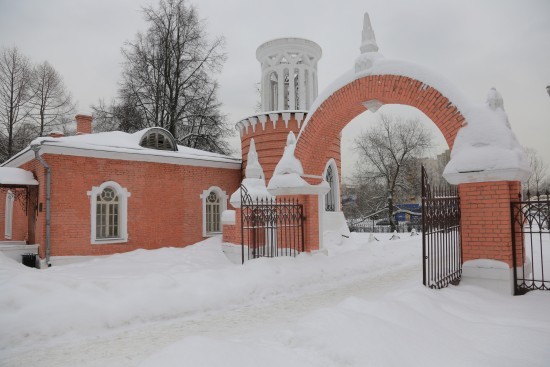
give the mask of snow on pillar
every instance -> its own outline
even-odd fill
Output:
[[[256,55],[262,66],[262,75],[268,75],[267,79],[263,77],[261,91],[268,96],[262,95],[262,112],[274,110],[278,111],[299,109],[308,110],[316,96],[315,87],[317,83],[316,79],[317,63],[322,54],[321,48],[314,42],[299,38],[281,38],[264,43],[257,50]],[[278,74],[277,89],[271,88],[271,75],[274,71]],[[285,70],[288,70],[288,84],[285,81]],[[298,70],[298,78],[293,78]],[[272,101],[277,101],[277,106],[273,105]],[[296,93],[296,86],[299,92]],[[284,85],[288,85],[288,90]],[[288,97],[288,105],[286,102]]]

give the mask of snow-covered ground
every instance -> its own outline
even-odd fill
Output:
[[[258,259],[239,266],[229,262],[220,250],[219,237],[182,249],[141,250],[76,264],[41,270],[26,268],[4,257],[0,257],[0,366],[38,365],[43,366],[416,366],[550,366],[550,292],[532,292],[520,297],[511,297],[503,284],[485,284],[464,280],[459,286],[437,291],[424,288],[421,283],[421,236],[388,241],[389,235],[379,234],[380,242],[368,242],[369,234],[354,234],[342,244],[329,246],[327,254],[304,254],[294,258]]]

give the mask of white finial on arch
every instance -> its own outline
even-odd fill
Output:
[[[364,17],[363,27],[362,34],[362,42],[360,47],[361,53],[372,52],[377,52],[379,49],[377,45],[374,32],[371,24],[370,19],[368,12],[365,12]]]
[[[511,128],[507,114],[504,109],[503,97],[497,90],[497,89],[493,87],[489,91],[487,95],[486,103],[489,108],[493,111],[500,116],[500,120],[503,121],[510,130]]]
[[[500,108],[504,110],[503,103],[503,98],[501,94],[493,87],[489,91],[487,95],[487,99],[486,102],[489,107],[493,110],[495,110],[498,108]]]

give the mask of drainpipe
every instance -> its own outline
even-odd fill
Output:
[[[30,146],[33,151],[34,151],[36,160],[38,160],[46,170],[46,263],[49,268],[50,264],[50,230],[51,216],[50,212],[51,194],[51,168],[44,159],[40,156],[39,151],[41,147],[41,143]]]

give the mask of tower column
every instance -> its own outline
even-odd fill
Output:
[[[294,110],[296,109],[296,105],[295,100],[296,100],[295,95],[295,76],[294,78],[295,72],[295,66],[294,64],[290,64],[289,69],[289,106],[288,104],[289,110]]]
[[[306,110],[306,101],[305,80],[305,70],[303,65],[300,65],[299,70],[298,80],[299,96],[299,104],[298,108],[302,110]]]
[[[278,80],[278,88],[277,92],[278,96],[277,97],[278,103],[276,109],[274,105],[274,109],[279,110],[283,110],[284,108],[284,79],[285,75],[284,74],[284,70],[282,66],[278,66],[277,70]]]
[[[269,108],[269,103],[271,91],[270,84],[270,70],[267,70],[266,72],[262,74],[262,78],[260,87],[261,97],[261,102],[262,110],[267,110],[265,109]]]
[[[310,110],[308,109],[310,108],[314,98],[314,82],[313,77],[314,79],[313,73],[311,69],[309,69],[307,70],[308,76],[308,86],[307,84],[308,92],[308,99],[306,107],[306,109]]]

